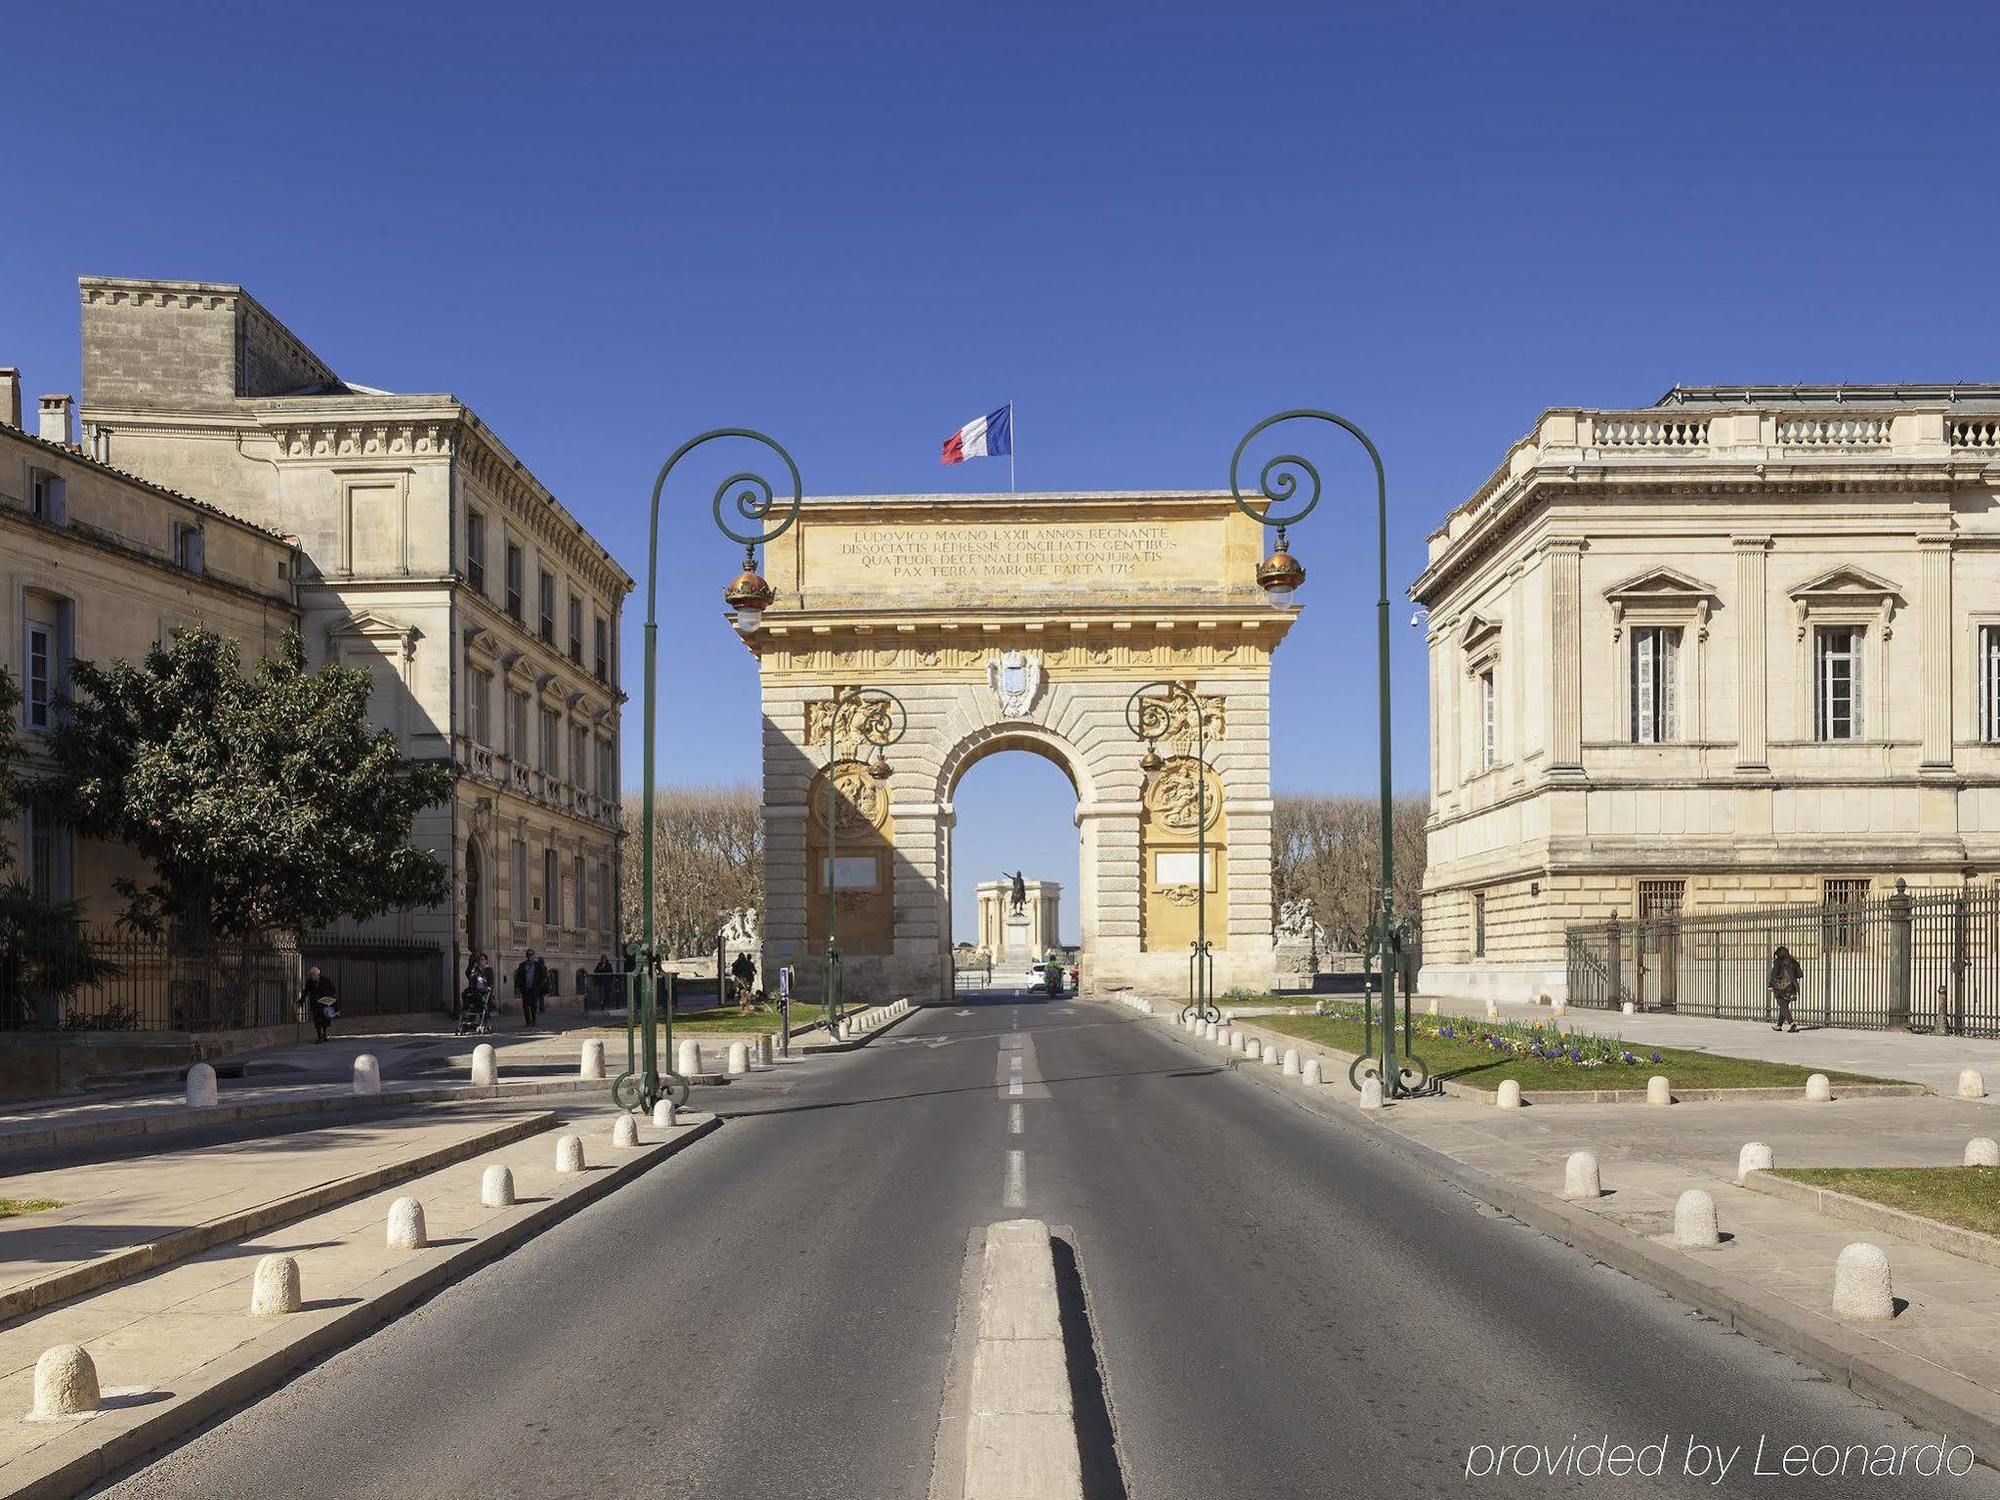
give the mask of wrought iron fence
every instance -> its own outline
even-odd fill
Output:
[[[298,945],[269,941],[196,942],[117,931],[82,932],[53,922],[49,926],[0,930],[0,1029],[56,1031],[217,1031],[291,1024],[296,1020],[296,1001],[306,967],[317,964],[334,982],[343,1017],[425,1012],[444,1009],[442,959],[437,946],[420,942],[368,941],[322,934],[307,935]]]
[[[1812,903],[1721,913],[1572,925],[1565,934],[1569,1003],[1583,1007],[1616,1008],[1629,1001],[1641,1010],[1772,1022],[1776,1015],[1769,982],[1776,951],[1784,947],[1800,965],[1799,995],[1791,1010],[1796,1022],[1872,1029],[1905,1028],[1963,1035],[2000,1035],[2000,889],[1903,890],[1874,900]]]

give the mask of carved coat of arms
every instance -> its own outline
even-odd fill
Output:
[[[1025,716],[1033,706],[1043,682],[1041,653],[1010,650],[988,661],[987,672],[989,684],[996,696],[1003,717],[1016,718]]]

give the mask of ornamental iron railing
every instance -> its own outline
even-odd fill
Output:
[[[1979,1036],[2000,1035],[2000,888],[1905,889],[1899,881],[1896,894],[1884,898],[1828,901],[1698,915],[1660,914],[1637,920],[1570,925],[1566,932],[1566,973],[1569,1004],[1614,1010],[1629,1002],[1642,1011],[1774,1022],[1777,1009],[1770,982],[1777,951],[1783,947],[1798,964],[1799,984],[1791,1015],[1796,1023]]]

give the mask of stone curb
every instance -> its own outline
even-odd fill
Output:
[[[798,1040],[799,1033],[793,1033],[793,1053],[812,1055],[860,1050],[877,1038],[892,1030],[927,1007],[927,1002],[912,1001],[910,1009],[888,1020],[865,1035],[844,1041],[831,1041],[801,1045]],[[815,1026],[814,1030],[824,1030],[824,1026]]]
[[[2000,1239],[1832,1189],[1813,1186],[1763,1170],[1755,1170],[1743,1177],[1740,1186],[1807,1208],[1825,1216],[1863,1228],[1893,1234],[1921,1245],[2000,1269]]]
[[[1772,1310],[1760,1290],[1725,1270],[1718,1261],[1673,1251],[1608,1225],[1595,1214],[1518,1186],[1401,1135],[1389,1124],[1287,1084],[1274,1070],[1259,1067],[1235,1070],[1310,1112],[1399,1156],[1484,1203],[1628,1276],[1650,1283],[1728,1329],[1741,1332],[1817,1368],[1859,1394],[1932,1429],[1963,1435],[1979,1452],[2000,1453],[2000,1397],[1927,1361],[1873,1344],[1830,1317],[1811,1319],[1790,1309]],[[1213,1062],[1188,1036],[1169,1034],[1189,1052]]]
[[[1752,1102],[1802,1100],[1803,1085],[1673,1089],[1675,1102]],[[1522,1091],[1523,1103],[1531,1106],[1604,1103],[1646,1104],[1646,1089],[1557,1090]],[[1310,1039],[1234,1021],[1232,1027],[1278,1043],[1316,1050],[1321,1056],[1339,1059],[1344,1069],[1357,1055]],[[1933,1089],[1917,1083],[1835,1085],[1835,1099],[1871,1097],[1915,1097],[1933,1095]],[[1437,1084],[1447,1094],[1492,1106],[1497,1091],[1442,1079]]]
[[[1082,1473],[1049,1226],[1041,1220],[1017,1219],[989,1225],[982,1260],[964,1436],[963,1500],[1083,1500]]]
[[[117,1139],[144,1140],[193,1132],[216,1124],[321,1114],[377,1114],[414,1104],[543,1097],[608,1090],[608,1081],[566,1078],[503,1079],[495,1085],[421,1084],[409,1087],[387,1082],[381,1095],[355,1095],[344,1090],[291,1099],[273,1099],[195,1109],[170,1104],[140,1117],[80,1121],[47,1127],[0,1130],[0,1151],[60,1148]]]
[[[298,1338],[274,1348],[241,1347],[195,1373],[201,1387],[157,1405],[129,1409],[135,1419],[122,1429],[105,1432],[116,1412],[79,1424],[73,1436],[52,1442],[0,1469],[0,1500],[65,1500],[275,1385],[288,1373],[349,1345],[430,1294],[513,1249],[717,1129],[721,1118],[711,1115],[670,1139],[644,1148],[616,1167],[591,1174],[571,1192],[554,1196],[487,1236],[418,1265],[385,1273],[365,1289],[360,1300]]]
[[[554,1112],[542,1112],[408,1158],[304,1189],[230,1215],[212,1219],[153,1241],[39,1278],[0,1295],[0,1325],[90,1292],[160,1269],[230,1241],[253,1236],[385,1187],[549,1130],[559,1122]]]

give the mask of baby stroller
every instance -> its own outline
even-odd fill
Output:
[[[468,984],[461,993],[458,1026],[458,1035],[485,1035],[491,1032],[491,989],[483,984]]]

